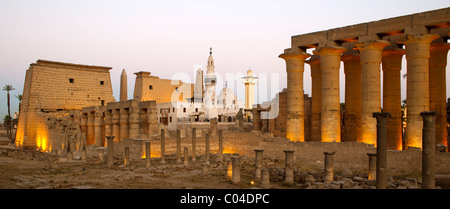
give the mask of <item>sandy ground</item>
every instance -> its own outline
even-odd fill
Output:
[[[160,164],[158,159],[152,159],[151,169],[145,168],[145,159],[133,160],[130,165],[125,166],[121,163],[120,159],[116,159],[116,165],[110,169],[105,163],[101,163],[96,159],[89,159],[85,161],[80,160],[72,162],[68,162],[62,158],[54,162],[42,160],[23,160],[21,155],[11,157],[4,154],[0,154],[0,189],[51,189],[88,188],[105,189],[182,189],[186,188],[201,189],[227,189],[250,188],[254,186],[250,184],[253,173],[250,171],[255,167],[251,166],[241,168],[241,184],[237,185],[232,184],[226,176],[226,163],[218,164],[211,164],[208,175],[202,175],[201,161],[187,167],[176,163],[176,159],[170,158],[166,158],[167,164]],[[274,188],[285,188],[281,183],[278,185],[273,185]]]

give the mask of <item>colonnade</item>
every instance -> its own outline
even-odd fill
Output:
[[[86,137],[86,144],[89,145],[93,144],[97,146],[105,146],[105,136],[113,136],[115,141],[119,141],[126,138],[135,138],[142,137],[149,138],[157,132],[157,114],[156,103],[151,101],[143,102],[139,102],[132,100],[123,102],[118,102],[110,103],[106,106],[87,107],[82,109],[80,124],[82,134]]]
[[[285,60],[287,75],[287,104],[286,137],[293,141],[305,141],[304,135],[303,82],[304,63],[309,64],[311,69],[312,85],[312,133],[311,140],[326,142],[355,141],[376,145],[377,134],[376,129],[376,119],[372,117],[373,112],[389,112],[393,116],[389,119],[387,129],[388,149],[399,150],[403,149],[402,142],[401,77],[400,73],[403,55],[407,58],[407,89],[406,142],[405,147],[422,147],[422,130],[423,122],[419,112],[428,111],[436,111],[436,143],[447,145],[446,104],[446,85],[445,76],[447,53],[450,47],[439,35],[431,33],[404,33],[404,40],[400,42],[381,39],[362,38],[342,45],[325,43],[316,45],[311,58],[306,60],[310,55],[302,47],[286,49],[279,57]],[[345,99],[344,130],[341,130],[339,84],[339,72],[341,61],[343,61],[345,77]],[[384,84],[381,92],[381,80]],[[381,69],[384,77],[381,79]]]

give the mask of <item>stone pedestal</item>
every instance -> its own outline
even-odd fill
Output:
[[[286,64],[287,78],[287,102],[286,129],[286,137],[292,141],[305,141],[304,134],[304,116],[303,79],[304,67],[305,59],[309,57],[310,55],[304,52],[296,51],[292,50],[287,50],[282,54],[279,57],[285,60]]]
[[[292,150],[285,150],[285,175],[284,184],[286,184],[290,185],[294,184],[293,171],[294,157],[293,159],[294,151]]]
[[[321,60],[322,79],[321,102],[321,142],[341,142],[340,135],[340,128],[341,124],[340,119],[340,108],[339,85],[339,71],[341,58],[341,54],[346,50],[344,47],[332,46],[334,47],[322,47],[313,51],[315,55],[319,55]]]
[[[372,116],[376,118],[377,124],[377,138],[376,173],[376,189],[387,189],[388,184],[387,183],[387,170],[388,172],[387,163],[387,132],[386,127],[388,119],[391,116],[390,113],[384,112],[374,112]]]
[[[177,158],[176,162],[179,163],[181,163],[182,162],[181,157],[181,130],[177,129],[176,132],[177,136],[176,134],[177,139],[176,137],[177,142],[176,140],[177,149],[176,154]]]
[[[113,144],[113,139],[116,137],[114,136],[106,136],[107,140],[107,150],[108,148],[107,155],[107,165],[109,166],[113,166],[114,162]]]
[[[401,97],[401,70],[402,58],[404,54],[404,50],[395,48],[388,46],[383,52],[382,59],[383,81],[383,111],[391,113],[391,118],[389,118],[387,126],[387,150],[402,150],[402,120]]]
[[[196,162],[196,128],[192,128],[192,162]]]
[[[188,149],[187,147],[184,147],[184,165],[187,166],[189,165],[189,162]]]
[[[146,167],[149,168],[150,168],[151,164],[151,143],[149,142],[145,142],[145,151],[146,163]]]
[[[262,169],[261,172],[261,182],[260,187],[264,189],[269,189],[271,188],[270,181],[270,174],[268,169]]]
[[[422,189],[435,189],[435,162],[434,158],[435,154],[435,120],[436,112],[432,111],[425,111],[420,114],[423,118],[423,139],[422,146],[423,144],[422,159]]]
[[[370,41],[362,43],[356,43],[355,45],[360,52],[361,72],[361,83],[362,81],[361,90],[361,142],[369,144],[376,144],[377,132],[376,124],[377,125],[376,119],[372,117],[373,112],[381,112],[381,91],[380,70],[380,66],[382,59],[382,52],[385,47],[390,44],[388,41],[380,40]]]
[[[425,34],[423,35],[407,35],[407,39],[404,44],[405,44],[407,64],[407,105],[406,147],[422,147],[422,132],[423,122],[420,113],[424,111],[429,111],[430,106],[429,93],[429,69],[430,47],[431,42],[439,36],[435,34]]]
[[[335,152],[324,152],[325,159],[324,162],[325,171],[324,176],[324,182],[329,182],[333,181],[334,175],[334,156]]]
[[[368,176],[368,180],[376,180],[376,153],[368,153],[367,154],[369,157]]]
[[[241,183],[240,182],[240,158],[238,157],[233,157],[232,160],[232,183],[237,184]]]
[[[165,164],[166,163],[165,158],[165,130],[163,129],[161,129],[161,140],[160,138],[161,146],[160,152],[161,154],[160,159],[161,159],[160,163],[163,164]]]
[[[258,182],[261,178],[261,169],[263,165],[263,153],[264,149],[255,149],[255,178]]]

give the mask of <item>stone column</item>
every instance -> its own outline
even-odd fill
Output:
[[[446,43],[431,43],[431,49],[429,67],[429,81],[430,103],[430,111],[435,111],[436,113],[435,128],[436,132],[435,137],[436,135],[435,144],[441,143],[448,147],[447,140],[447,132],[446,109],[446,77],[447,55],[448,51],[450,48],[450,44]]]
[[[139,138],[139,108],[138,106],[136,107],[130,107],[129,116],[129,138]]]
[[[196,162],[196,128],[192,128],[192,161],[195,162]]]
[[[325,157],[324,164],[325,169],[323,170],[325,171],[324,176],[324,182],[329,182],[333,181],[334,175],[334,156],[335,152],[324,152]]]
[[[157,109],[155,108],[149,108],[147,111],[147,125],[149,138],[151,138],[152,135],[157,134]]]
[[[94,115],[94,137],[95,145],[98,146],[102,146],[102,129],[104,120],[102,112],[95,112]]]
[[[431,42],[438,37],[438,35],[432,34],[426,34],[422,35],[408,35],[405,44],[407,64],[407,95],[406,142],[406,147],[422,147],[422,132],[423,122],[419,114],[424,111],[429,111],[430,100],[429,99],[429,69],[430,47]]]
[[[361,142],[369,144],[376,144],[377,134],[377,124],[376,119],[372,117],[373,112],[381,112],[381,95],[380,66],[382,58],[382,52],[385,47],[390,44],[388,41],[382,40],[377,40],[354,44],[360,52],[361,74]]]
[[[367,154],[369,157],[369,161],[368,176],[368,180],[376,180],[376,155],[377,157],[376,153],[367,153]]]
[[[377,124],[377,144],[376,167],[376,189],[387,189],[388,184],[387,183],[387,147],[387,132],[386,127],[388,119],[391,115],[387,112],[374,112],[372,116],[376,118]]]
[[[188,149],[188,147],[184,147],[184,165],[187,166],[189,165]]]
[[[113,166],[114,162],[113,145],[113,139],[116,137],[114,136],[106,136],[107,140],[107,150],[108,148],[107,155],[107,164],[109,167]]]
[[[161,164],[165,164],[166,163],[165,158],[165,130],[163,129],[161,129],[161,140],[160,138],[161,145],[160,154]]]
[[[86,144],[89,145],[90,145],[95,143],[94,120],[94,113],[90,112],[88,112],[87,115],[87,129]]]
[[[345,82],[345,101],[344,124],[343,137],[342,141],[356,141],[361,142],[361,87],[361,72],[360,55],[355,51],[350,51],[349,53],[345,52],[342,58],[344,64]]]
[[[124,165],[129,165],[131,163],[130,158],[130,147],[125,147],[124,150]]]
[[[341,54],[346,50],[344,47],[334,46],[329,47],[322,47],[317,49],[313,51],[315,55],[319,55],[321,60],[322,79],[321,94],[321,142],[341,142],[340,135],[340,109],[339,86],[339,71],[341,58]]]
[[[223,130],[219,130],[219,159],[222,160],[223,158]]]
[[[322,75],[320,59],[318,55],[313,55],[310,59],[305,62],[310,65],[311,73],[312,88],[311,107],[311,141],[321,141],[321,93]]]
[[[182,162],[181,157],[181,131],[182,130],[178,129],[176,131],[177,136],[176,134],[177,139],[176,137],[177,142],[176,140],[177,149],[176,154],[177,158],[176,162],[179,163],[181,163]]]
[[[261,178],[261,169],[263,165],[263,153],[264,149],[255,149],[255,178],[258,182]]]
[[[285,150],[285,175],[284,184],[286,184],[290,185],[294,183],[293,172],[294,157],[293,159],[294,151],[292,150]]]
[[[232,160],[232,183],[237,184],[241,183],[240,182],[240,158],[238,157],[233,157]]]
[[[105,126],[104,124],[105,132],[105,136],[111,136],[113,132],[112,129],[112,111],[110,110],[106,110],[105,113]]]
[[[261,131],[261,123],[262,125],[261,118],[261,112],[256,109],[258,108],[254,108],[252,109],[253,121],[253,129],[256,131]]]
[[[151,143],[149,142],[145,142],[145,148],[146,152],[145,150],[146,162],[146,168],[150,168],[151,164]]]
[[[120,123],[119,125],[120,119],[120,111],[117,109],[113,109],[112,112],[112,137],[113,135],[116,139],[116,141],[119,141],[120,137]]]
[[[304,114],[303,81],[304,65],[305,61],[310,55],[304,52],[296,51],[289,49],[279,56],[279,57],[285,60],[286,64],[287,78],[287,103],[286,112],[287,110],[286,119],[286,137],[292,141],[305,141],[304,134]]]
[[[120,126],[120,137],[119,141],[129,137],[129,122],[128,124],[129,110],[127,109],[120,109],[120,118],[119,122]]]
[[[420,114],[423,118],[423,139],[422,146],[423,144],[422,161],[422,189],[435,189],[435,162],[434,158],[435,152],[435,120],[436,112],[432,111],[425,111]]]
[[[86,113],[81,113],[81,117],[80,124],[81,134],[85,136],[85,139],[87,139],[87,125],[88,117]]]
[[[262,169],[261,172],[261,185],[260,183],[261,188],[266,189],[270,189],[271,185],[270,184],[270,174],[268,169]]]
[[[387,130],[387,150],[402,150],[402,120],[401,97],[401,70],[402,58],[404,54],[404,50],[387,46],[383,52],[382,57],[383,83],[383,111],[391,113],[392,117],[388,119]]]
[[[232,176],[232,160],[228,160],[227,163],[227,176],[226,174],[227,179],[231,180]]]
[[[209,138],[210,134],[208,133],[206,133],[205,136],[205,162],[209,163],[210,157],[209,158],[210,148],[210,136]]]

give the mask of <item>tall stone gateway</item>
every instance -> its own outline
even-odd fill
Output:
[[[66,63],[42,60],[37,60],[37,62],[32,64],[26,72],[22,101],[16,137],[16,146],[31,147],[45,151],[51,149],[54,140],[62,140],[58,137],[54,136],[48,129],[47,118],[50,116],[60,116],[67,115],[70,110],[80,110],[84,107],[93,106],[104,106],[109,102],[114,102],[109,71],[112,67],[92,66]]]

